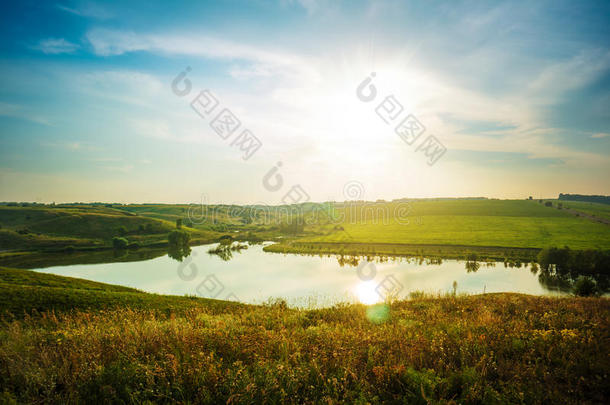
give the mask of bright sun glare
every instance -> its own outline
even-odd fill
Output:
[[[376,285],[373,281],[366,281],[358,284],[355,288],[356,297],[360,303],[367,305],[371,305],[380,302],[381,298],[377,292],[375,291]]]

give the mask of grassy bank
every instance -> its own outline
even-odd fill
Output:
[[[225,311],[241,306],[236,303],[202,298],[151,294],[127,287],[112,285],[80,279],[36,272],[25,270],[0,267],[0,315],[8,318],[30,316],[49,311],[66,312],[77,310],[112,310],[124,308],[152,310],[167,313],[199,307],[204,307],[209,310]]]
[[[31,315],[15,317],[5,312],[0,327],[0,383],[3,401],[62,403],[141,403],[145,402],[238,403],[282,402],[293,403],[547,403],[604,403],[610,394],[607,384],[608,372],[610,301],[603,299],[535,297],[517,294],[491,294],[476,296],[415,297],[410,300],[371,307],[348,305],[316,310],[287,309],[281,302],[265,306],[247,306],[217,301],[152,295],[120,287],[18,270],[0,269],[2,293],[30,288],[19,300],[13,296],[2,300],[3,309]],[[56,311],[30,312],[44,295],[44,305]]]

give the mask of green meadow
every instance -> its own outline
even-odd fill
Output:
[[[311,228],[318,235],[299,238],[299,242],[428,245],[487,247],[541,248],[556,246],[568,246],[574,249],[606,249],[610,247],[610,227],[553,207],[547,207],[535,200],[420,200],[398,203],[355,203],[336,207],[331,213],[337,219]]]

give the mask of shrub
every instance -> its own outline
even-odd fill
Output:
[[[233,241],[233,237],[230,235],[224,235],[219,238],[219,242],[222,244],[231,244]]]
[[[118,234],[121,236],[125,236],[127,233],[127,229],[123,226],[122,226],[118,228]]]
[[[112,242],[114,250],[115,249],[125,249],[129,244],[127,239],[122,237],[113,237]]]
[[[552,203],[549,201],[548,201],[543,204],[547,207],[552,207]]]
[[[596,294],[597,289],[597,285],[594,279],[588,276],[579,276],[574,284],[573,289],[573,293],[578,296],[591,296]]]

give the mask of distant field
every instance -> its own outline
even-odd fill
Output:
[[[561,200],[562,201],[555,201],[554,204],[561,203],[566,207],[572,209],[586,213],[592,215],[610,220],[610,205],[604,204],[584,202],[577,202]]]
[[[440,200],[438,201],[414,201],[410,203],[384,203],[365,207],[361,205],[337,208],[336,215],[342,221],[310,228],[319,236],[310,236],[299,240],[300,242],[387,243],[519,247],[526,248],[540,248],[566,245],[574,249],[600,248],[605,249],[610,248],[610,227],[584,218],[580,218],[563,210],[551,207],[546,207],[536,201],[516,200]]]
[[[209,243],[226,234],[238,239],[263,240],[290,240],[303,244],[311,242],[326,243],[376,244],[520,248],[569,247],[573,249],[610,249],[610,226],[557,208],[557,201],[552,201],[554,207],[547,207],[535,200],[488,200],[446,199],[442,200],[416,200],[409,202],[350,203],[308,204],[297,206],[272,207],[215,205],[195,212],[195,216],[204,212],[204,220],[193,224],[188,216],[189,206],[160,204],[128,205],[0,207],[0,249],[50,249],[70,246],[79,247],[109,247],[113,236],[125,236],[129,242],[145,246],[156,246],[166,242],[168,233],[176,227],[176,220],[181,219],[184,228],[190,232],[192,244]],[[563,202],[568,207],[599,216],[610,216],[610,208],[598,204]],[[293,226],[287,223],[299,217],[301,226]],[[294,251],[278,246],[276,251]],[[406,250],[397,248],[398,253]]]

